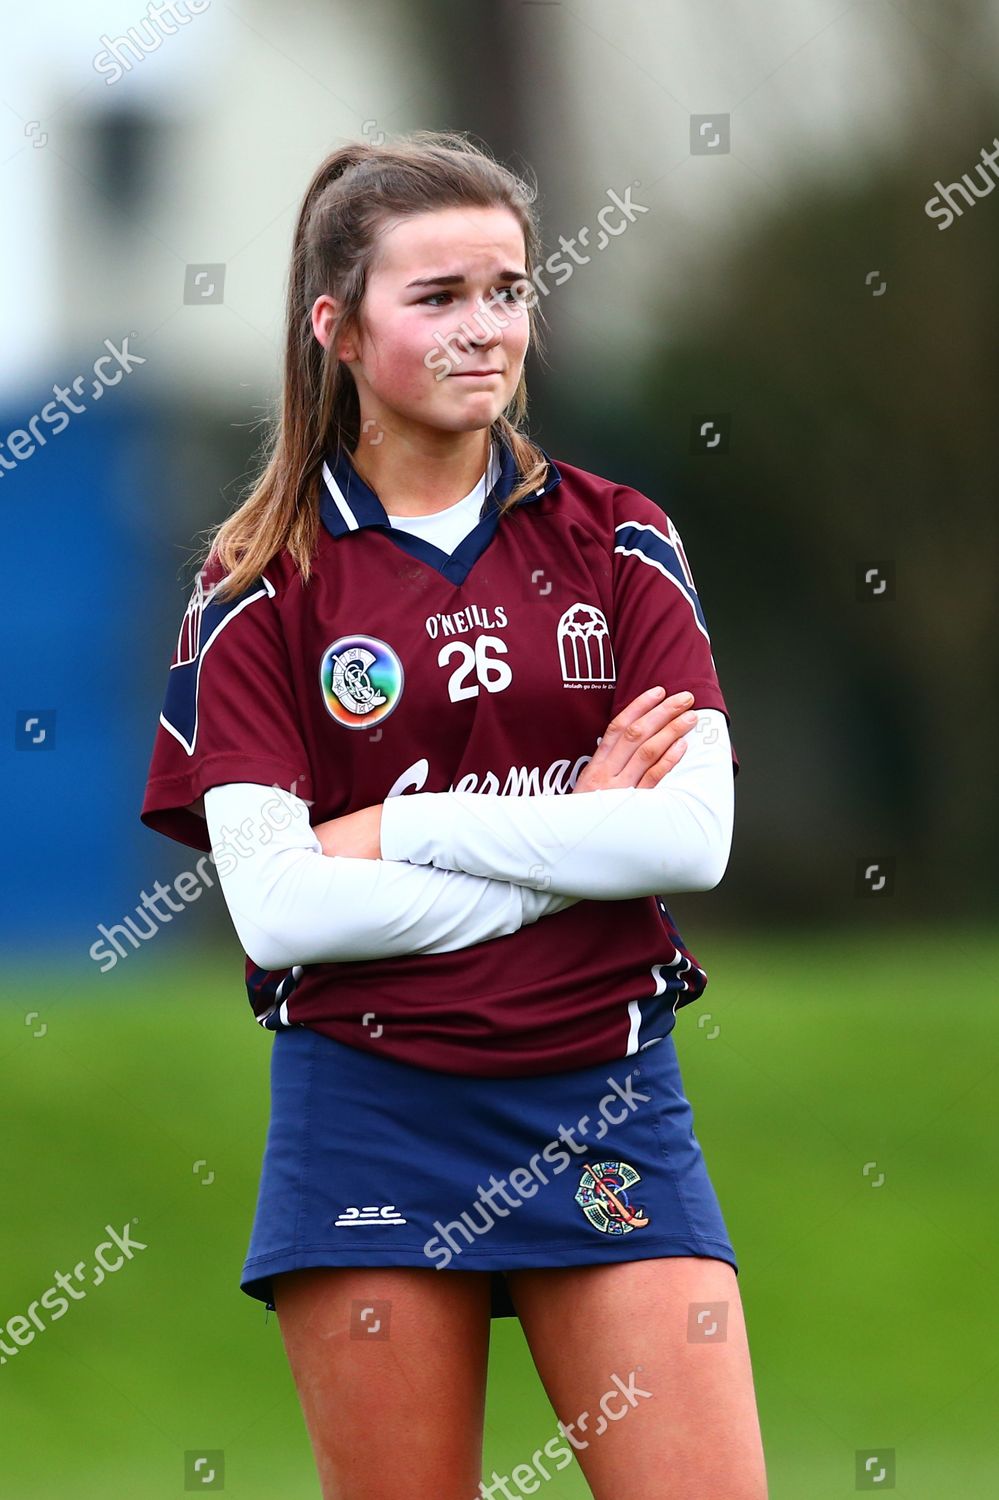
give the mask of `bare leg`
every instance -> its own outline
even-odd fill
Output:
[[[767,1500],[767,1479],[738,1280],[731,1266],[715,1258],[688,1257],[657,1258],[600,1265],[507,1272],[511,1294],[540,1377],[596,1500]]]
[[[396,1500],[405,1491],[434,1497],[438,1500],[474,1500],[479,1487],[490,1324],[489,1275],[481,1272],[439,1272],[431,1268],[305,1268],[273,1277],[275,1309],[319,1471],[323,1500]]]

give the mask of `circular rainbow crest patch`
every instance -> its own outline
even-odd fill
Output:
[[[339,638],[326,648],[320,664],[320,683],[327,712],[339,723],[350,729],[367,729],[385,719],[398,705],[404,685],[404,671],[399,657],[385,641],[365,635],[355,634]]]

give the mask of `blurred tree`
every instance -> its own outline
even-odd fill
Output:
[[[750,859],[755,891],[772,897],[768,871],[791,910],[829,912],[838,892],[845,907],[852,895],[852,860],[883,851],[898,856],[897,912],[982,913],[995,902],[997,622],[999,377],[996,340],[999,192],[972,206],[944,232],[923,210],[937,180],[953,182],[993,144],[999,112],[992,82],[966,82],[958,105],[928,65],[913,81],[925,90],[904,155],[845,182],[802,181],[784,194],[793,206],[776,210],[706,266],[701,302],[635,382],[633,416],[681,504],[681,523],[705,597],[728,677],[745,700],[759,757],[750,754],[740,791],[758,799]],[[716,413],[729,428],[727,452],[701,453],[690,432],[694,415]],[[865,568],[882,565],[894,576],[883,597],[868,597],[858,582]]]

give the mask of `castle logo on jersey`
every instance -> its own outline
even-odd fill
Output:
[[[385,719],[399,703],[404,685],[404,671],[399,657],[385,641],[365,635],[356,634],[338,638],[324,652],[320,666],[320,683],[327,712],[339,723],[350,729],[368,729]]]
[[[629,1191],[641,1178],[640,1173],[626,1161],[620,1160],[584,1164],[575,1198],[591,1225],[599,1231],[612,1235],[623,1235],[649,1224],[650,1219],[643,1209],[632,1204]]]
[[[567,684],[591,683],[605,685],[616,682],[616,671],[609,629],[604,613],[596,606],[578,601],[564,612],[558,623],[557,639],[563,682]]]

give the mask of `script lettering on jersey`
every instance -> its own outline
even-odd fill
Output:
[[[492,770],[483,773],[467,772],[445,790],[460,792],[479,792],[504,796],[545,795],[562,795],[571,793],[578,777],[591,759],[592,755],[583,755],[574,760],[562,759],[553,761],[545,768],[537,767],[511,766],[502,778]],[[429,778],[429,762],[424,758],[415,762],[399,776],[388,791],[387,796],[400,795],[408,790],[421,791]]]

